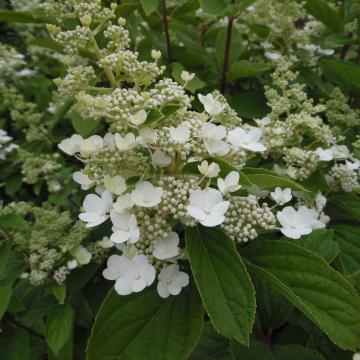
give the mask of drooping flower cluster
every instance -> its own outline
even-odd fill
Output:
[[[139,292],[156,280],[159,296],[177,295],[190,279],[182,270],[182,261],[187,258],[181,234],[185,226],[219,227],[235,241],[246,242],[257,237],[261,232],[279,229],[284,235],[295,239],[325,225],[313,201],[307,206],[296,203],[274,214],[273,209],[288,203],[292,198],[291,190],[278,188],[270,195],[264,192],[275,205],[271,207],[254,188],[251,193],[249,185],[244,183],[240,172],[248,159],[280,152],[287,140],[282,139],[282,143],[272,143],[273,137],[262,124],[256,127],[243,123],[219,92],[197,95],[204,109],[201,113],[191,109],[193,98],[188,96],[183,87],[170,78],[156,79],[165,70],[157,65],[160,55],[158,51],[152,51],[153,62],[140,61],[137,54],[128,49],[129,38],[124,19],[118,19],[118,25],[97,19],[89,6],[79,16],[80,24],[75,31],[82,36],[77,37],[70,31],[49,27],[54,37],[62,43],[68,53],[76,58],[79,50],[86,44],[95,51],[98,67],[77,65],[75,60],[64,78],[55,80],[63,96],[75,96],[77,112],[88,121],[104,119],[109,125],[104,136],[95,135],[85,138],[76,134],[60,142],[59,147],[66,154],[74,156],[84,164],[84,168],[74,173],[73,178],[85,190],[96,189],[85,197],[79,218],[90,228],[106,223],[111,224],[110,240],[121,253],[110,256],[103,274],[105,278],[115,281],[115,290],[122,295]],[[311,103],[303,98],[305,108],[323,138],[330,143],[332,134],[323,130],[315,114],[321,109],[313,109]],[[278,127],[283,126],[278,118],[284,113],[291,117],[291,102],[303,97],[300,87],[289,98],[289,108],[280,113],[276,105],[272,116]],[[300,122],[296,119],[285,123],[286,131],[295,137],[295,127]],[[106,40],[102,49],[98,44],[94,32],[102,28]],[[193,74],[183,72],[181,77],[185,82],[193,78]],[[73,10],[76,15],[80,5],[75,4]],[[109,87],[103,87],[105,82],[110,83]]]

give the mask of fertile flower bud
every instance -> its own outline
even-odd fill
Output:
[[[151,53],[151,57],[155,60],[157,61],[158,60],[161,58],[161,52],[157,50],[152,50]]]
[[[130,117],[129,121],[134,125],[138,126],[142,124],[146,121],[147,115],[146,111],[142,109],[143,110],[140,110],[135,114]]]
[[[81,16],[80,21],[83,26],[89,27],[91,25],[92,21],[92,17],[90,15],[86,15],[82,17]]]
[[[118,24],[121,26],[125,26],[126,22],[127,21],[123,18],[119,18],[118,20]]]

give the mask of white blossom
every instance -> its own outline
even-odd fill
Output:
[[[280,231],[286,236],[293,239],[297,239],[304,235],[310,234],[313,229],[322,228],[325,226],[322,222],[318,220],[318,214],[312,209],[307,208],[306,206],[302,206],[297,210],[290,206],[288,206],[277,212],[276,216],[278,220],[282,227],[281,227]]]
[[[110,212],[113,203],[111,193],[107,191],[105,191],[101,194],[101,198],[97,195],[93,194],[88,194],[85,198],[83,203],[83,207],[85,211],[79,215],[80,220],[87,222],[86,227],[93,227],[98,225],[106,221],[109,217],[108,213]]]
[[[278,53],[274,52],[266,51],[268,52],[264,52],[266,53],[264,54],[266,58],[273,61],[277,61],[281,59],[282,57],[282,55]]]
[[[152,50],[151,53],[151,57],[155,60],[159,60],[161,57],[161,52],[158,50]]]
[[[75,269],[78,265],[77,261],[75,259],[67,261],[66,266],[69,270],[71,270]]]
[[[116,211],[112,210],[110,213],[110,217],[113,224],[113,233],[109,239],[115,243],[123,243],[127,241],[130,243],[136,243],[140,237],[140,233],[135,215],[128,212],[120,213]]]
[[[148,259],[143,255],[136,255],[129,259],[126,255],[118,256],[120,255],[111,255],[107,262],[107,268],[102,272],[105,279],[112,280],[116,280],[115,287],[116,292],[121,295],[125,295],[142,291],[146,286],[150,286],[155,280],[155,270],[153,266],[149,264]]]
[[[171,164],[171,158],[164,153],[164,152],[160,150],[156,150],[153,154],[152,152],[152,163],[154,166],[165,167]]]
[[[230,150],[229,146],[223,139],[227,136],[226,128],[221,125],[216,125],[212,123],[205,123],[202,128],[201,138],[202,136],[205,146],[210,155],[217,156],[225,156]]]
[[[216,100],[213,95],[213,94],[210,93],[206,95],[198,94],[198,97],[200,101],[203,105],[205,110],[209,115],[213,116],[217,115],[223,111],[224,107],[224,105],[222,105],[220,101]]]
[[[117,133],[114,135],[116,147],[121,151],[126,151],[132,149],[137,146],[137,144],[135,136],[133,133],[128,133],[123,137],[119,134]]]
[[[161,200],[163,193],[163,187],[154,187],[149,181],[145,181],[138,184],[132,192],[131,194],[131,198],[134,204],[138,206],[145,207],[153,207],[159,204]]]
[[[122,213],[126,212],[131,209],[134,205],[134,204],[131,198],[131,194],[128,193],[117,197],[116,201],[113,205],[113,210],[117,211],[118,213]]]
[[[80,151],[81,155],[86,157],[93,153],[97,152],[101,149],[103,145],[103,138],[97,135],[93,135],[93,136],[83,140],[80,145]]]
[[[181,144],[185,143],[189,140],[190,136],[190,132],[187,126],[181,124],[177,127],[170,127],[169,129],[170,135],[172,139],[175,143],[179,143]]]
[[[108,249],[114,246],[114,243],[106,236],[104,236],[101,240],[97,241],[97,243],[100,247],[104,249]]]
[[[154,246],[153,255],[156,259],[163,260],[170,259],[178,255],[179,255],[180,249],[178,246],[179,244],[179,238],[178,234],[174,232],[170,232],[165,238],[157,239]]]
[[[331,149],[324,149],[320,147],[318,147],[315,152],[315,153],[319,158],[322,161],[330,161],[334,159],[333,152]]]
[[[224,195],[228,193],[234,192],[240,189],[242,185],[239,185],[239,179],[240,177],[239,172],[235,171],[230,171],[232,172],[228,173],[225,179],[219,178],[217,180],[217,184],[218,188],[221,192]]]
[[[82,171],[78,171],[74,173],[73,174],[73,180],[79,184],[81,185],[81,189],[86,190],[90,189],[95,183],[95,181],[91,180],[88,175],[84,174]]]
[[[255,152],[262,152],[266,150],[266,148],[260,141],[262,135],[262,131],[260,128],[252,127],[247,133],[244,129],[240,128],[236,128],[233,130],[229,131],[228,135],[228,139],[232,146],[236,149],[243,149]]]
[[[92,257],[92,255],[86,248],[81,245],[79,245],[70,251],[70,253],[74,258],[77,262],[77,264],[81,265],[85,265],[89,263]]]
[[[274,191],[270,193],[271,198],[279,205],[283,205],[288,202],[291,201],[292,197],[291,189],[289,188],[281,189],[280,187],[276,187]]]
[[[76,153],[80,152],[82,141],[83,143],[83,137],[77,134],[75,134],[70,137],[71,138],[67,138],[61,141],[58,145],[59,149],[63,151],[65,153],[72,156]]]
[[[131,123],[136,126],[142,125],[146,120],[147,118],[147,114],[145,110],[142,109],[140,110],[129,118],[130,123]]]
[[[350,152],[346,145],[334,145],[329,149],[331,149],[334,159],[345,159],[349,157],[350,156]]]
[[[165,298],[169,297],[171,295],[178,295],[183,287],[186,287],[189,283],[189,277],[186,273],[179,271],[179,265],[173,264],[162,269],[158,276],[157,290],[160,297]]]
[[[190,73],[187,71],[182,71],[181,75],[181,79],[186,82],[188,82],[192,80],[193,78],[194,80],[195,75],[194,73]]]
[[[317,209],[321,210],[326,206],[327,200],[325,196],[319,191],[316,196],[315,199],[315,201]]]
[[[199,172],[205,176],[209,178],[217,177],[220,171],[220,168],[218,164],[214,162],[209,165],[207,161],[205,160],[203,161],[202,161],[200,165],[198,165]]]
[[[105,189],[116,195],[120,195],[124,192],[125,192],[127,188],[125,180],[122,176],[119,175],[112,177],[108,175],[104,175],[104,183]]]
[[[224,201],[221,192],[212,188],[208,188],[204,190],[195,190],[191,192],[189,199],[189,204],[187,207],[187,211],[189,215],[201,223],[203,226],[212,227],[219,225],[224,222],[225,218],[224,214],[226,213],[230,204],[229,201]]]
[[[353,360],[360,360],[360,353],[354,353],[352,359]]]

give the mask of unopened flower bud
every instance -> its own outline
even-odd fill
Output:
[[[161,52],[157,50],[152,50],[151,52],[151,56],[154,60],[158,61],[157,60],[161,58]]]
[[[81,25],[82,24],[84,26],[89,27],[91,25],[92,21],[92,17],[89,15],[85,15],[80,18]]]

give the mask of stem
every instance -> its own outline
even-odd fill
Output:
[[[170,34],[169,29],[168,18],[167,13],[166,0],[162,0],[162,5],[163,13],[162,11],[163,19],[163,24],[166,42],[167,51],[167,55],[168,63],[171,64],[172,62],[172,51],[170,39]]]
[[[94,52],[97,59],[99,60],[103,57],[102,56],[100,49],[98,45],[95,37],[91,29],[89,28],[88,34],[94,45]],[[105,66],[103,68],[104,72],[108,79],[112,87],[115,88],[116,86],[116,82],[115,77],[112,71],[109,67]]]
[[[227,83],[227,74],[229,66],[229,60],[231,44],[232,36],[233,23],[235,18],[236,17],[232,16],[229,19],[227,28],[226,39],[223,64],[221,80],[220,85],[220,91],[223,95],[225,91]],[[230,4],[234,4],[236,0],[232,0]]]

